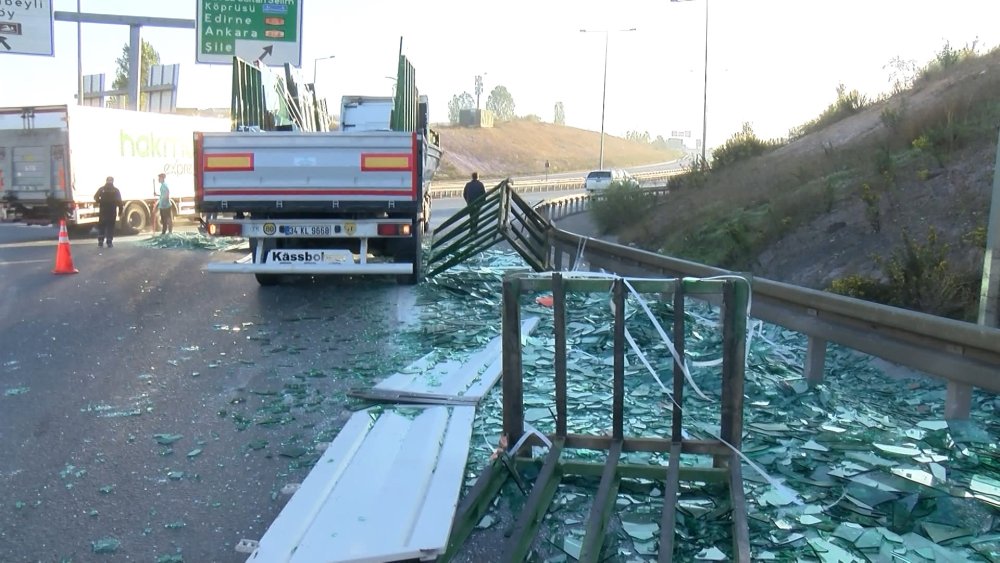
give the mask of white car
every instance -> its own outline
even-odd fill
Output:
[[[633,177],[627,172],[621,169],[611,169],[609,170],[599,170],[591,171],[587,176],[585,180],[585,190],[589,193],[595,193],[607,189],[612,183],[621,182],[635,181]]]

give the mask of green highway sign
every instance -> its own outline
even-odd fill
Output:
[[[287,63],[297,67],[301,66],[302,0],[197,0],[196,34],[197,38],[196,61],[200,63],[230,64],[234,55],[250,61],[260,60],[264,64],[272,66],[282,66]]]

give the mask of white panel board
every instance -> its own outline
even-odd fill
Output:
[[[465,361],[451,360],[435,362],[435,354],[431,353],[399,372],[387,378],[375,386],[375,390],[409,393],[456,396],[479,400],[491,389],[501,375],[502,361],[502,338],[498,336],[490,341],[483,349],[473,353]],[[521,329],[522,337],[530,335],[539,322],[537,316],[522,320]]]
[[[471,437],[475,408],[468,406],[434,406],[372,409],[356,412],[335,439],[261,539],[257,549],[247,561],[255,563],[384,562],[413,558],[433,558],[445,551],[461,488]]]

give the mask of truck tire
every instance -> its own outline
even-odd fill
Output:
[[[397,278],[398,283],[406,285],[417,285],[423,278],[422,264],[423,260],[422,253],[422,235],[424,231],[424,221],[416,219],[411,230],[413,235],[409,244],[394,257],[397,262],[405,261],[409,261],[413,263],[413,273],[399,276]]]
[[[255,277],[257,281],[260,286],[265,287],[274,286],[279,284],[279,274],[271,274],[255,273]]]
[[[131,202],[125,208],[122,221],[125,229],[139,232],[143,232],[148,228],[150,220],[149,211],[144,204],[137,202]]]
[[[255,273],[255,278],[260,286],[265,287],[278,285],[280,281],[280,276],[276,274]],[[256,252],[258,244],[263,245],[263,252],[265,253],[271,248],[275,247],[274,241],[269,241],[265,239],[253,238],[249,239],[250,252],[256,257]]]

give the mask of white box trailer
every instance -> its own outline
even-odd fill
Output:
[[[15,211],[26,218],[55,219],[65,210],[68,223],[79,225],[97,222],[94,194],[108,176],[114,177],[126,206],[123,222],[127,227],[142,231],[149,225],[158,195],[157,174],[166,173],[175,215],[194,215],[194,166],[192,140],[194,133],[229,131],[232,125],[228,119],[187,116],[70,105],[0,108],[0,202],[10,211]]]

